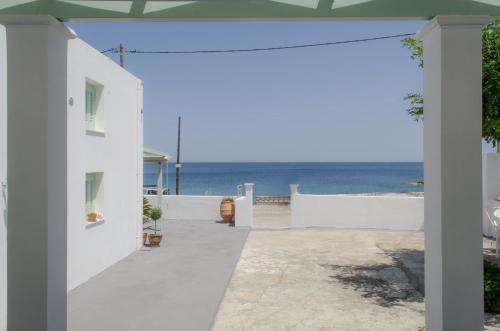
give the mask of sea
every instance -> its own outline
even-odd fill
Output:
[[[180,193],[186,195],[237,195],[237,186],[246,183],[254,183],[254,196],[289,196],[289,184],[299,184],[299,192],[307,194],[349,194],[387,192],[423,192],[423,187],[410,184],[423,178],[423,162],[362,162],[280,163],[259,162],[245,163],[217,163],[187,162],[182,164],[180,175]],[[175,164],[164,165],[163,182],[171,194],[175,194]],[[156,184],[157,164],[144,163],[144,186],[152,186]]]

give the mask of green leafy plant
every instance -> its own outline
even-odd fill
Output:
[[[143,223],[145,223],[150,219],[152,207],[151,206],[148,199],[144,197],[143,200]]]
[[[500,267],[493,263],[486,260],[484,260],[484,304],[486,312],[495,313],[500,312]]]
[[[157,207],[151,209],[150,217],[155,223],[155,227],[154,231],[155,235],[157,231],[157,222],[162,216],[162,209]]]
[[[482,116],[483,122],[482,131],[482,135],[485,140],[497,147],[497,151],[500,151],[499,147],[500,137],[500,20],[486,26],[483,30],[483,107]],[[411,92],[406,95],[404,99],[409,102],[410,106],[407,110],[408,114],[417,121],[423,120],[424,110],[424,100],[422,94]],[[410,50],[410,58],[417,61],[418,67],[424,68],[423,55],[424,50],[422,43],[414,38],[409,37],[402,40],[402,46]]]

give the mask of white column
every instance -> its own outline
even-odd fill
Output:
[[[8,205],[8,330],[31,331],[55,331],[66,330],[67,248],[67,95],[67,41],[74,36],[63,24],[48,16],[0,16],[0,23],[6,26],[7,45],[8,157],[9,196]]]
[[[7,209],[7,188],[6,184],[7,176],[7,124],[6,79],[6,34],[4,26],[0,26],[0,331],[5,331],[7,326]]]
[[[437,16],[417,35],[424,43],[424,106],[425,111],[424,128],[425,186],[425,259],[426,331],[450,330],[457,331],[483,330],[483,278],[482,237],[481,164],[482,54],[481,27],[488,22],[488,17],[468,16]]]

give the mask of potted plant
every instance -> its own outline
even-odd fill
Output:
[[[143,197],[143,224],[148,222],[150,218],[151,214],[152,207],[147,198]],[[147,240],[148,234],[145,232],[143,232],[143,245],[145,245]]]
[[[150,246],[156,247],[159,246],[162,239],[162,234],[157,234],[157,221],[161,219],[162,215],[162,209],[160,208],[152,208],[151,210],[150,217],[155,223],[154,234],[149,234],[149,240]]]
[[[235,210],[234,199],[231,197],[224,197],[221,202],[220,207],[220,214],[222,218],[224,223],[228,223],[232,221],[235,215]]]

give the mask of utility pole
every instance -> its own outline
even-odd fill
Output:
[[[120,42],[119,48],[120,60],[120,65],[123,69],[124,65],[124,55],[125,51],[123,46]]]
[[[179,115],[178,120],[178,130],[177,149],[177,154],[176,173],[176,195],[180,195],[180,170],[181,166],[180,159],[180,148],[181,128],[181,118]]]

